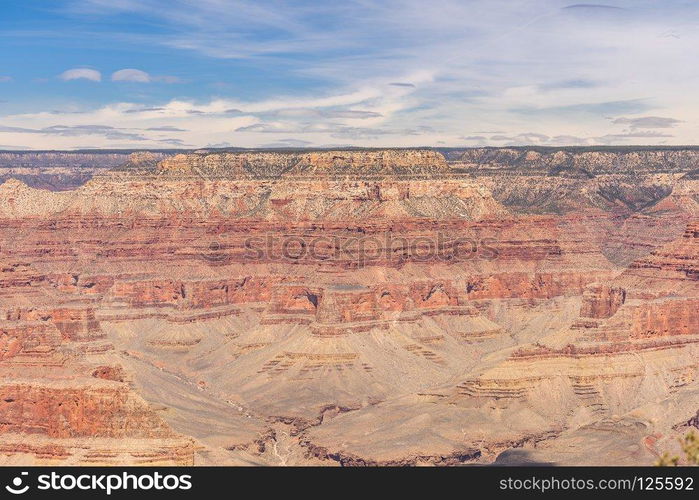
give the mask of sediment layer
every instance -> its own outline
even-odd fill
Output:
[[[699,283],[699,231],[694,168],[697,152],[691,149],[586,151],[389,149],[330,151],[247,151],[133,154],[114,169],[96,171],[81,185],[55,191],[28,186],[15,171],[0,187],[0,460],[6,463],[295,464],[359,465],[488,462],[510,449],[547,449],[552,461],[571,463],[561,451],[576,436],[613,435],[620,443],[661,433],[668,441],[677,422],[696,416]],[[650,463],[653,455],[641,450],[621,457],[610,452],[606,463]],[[31,161],[71,170],[71,160],[38,156]],[[29,167],[5,154],[14,169]]]

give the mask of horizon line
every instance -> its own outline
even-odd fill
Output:
[[[489,145],[479,146],[340,146],[336,147],[332,146],[280,147],[205,147],[183,148],[86,148],[64,149],[0,149],[0,154],[7,153],[19,154],[26,153],[78,153],[103,152],[126,153],[145,152],[168,153],[231,152],[277,151],[290,152],[337,151],[357,150],[362,151],[399,150],[409,151],[422,150],[463,150],[496,149],[503,150],[508,149],[559,150],[563,149],[582,150],[613,149],[679,150],[688,149],[699,149],[699,144],[669,145],[645,145],[639,144],[629,145],[529,145],[493,146]]]

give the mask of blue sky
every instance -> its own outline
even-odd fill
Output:
[[[236,146],[249,147],[320,146],[421,146],[651,144],[696,144],[699,131],[699,2],[692,0],[623,0],[589,4],[554,0],[404,0],[324,2],[316,1],[148,0],[4,0],[0,5],[0,149],[147,148]]]

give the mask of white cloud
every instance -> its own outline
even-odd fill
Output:
[[[4,128],[0,128],[0,140],[9,143],[31,143],[38,148],[69,148],[78,146],[101,147],[124,147],[155,148],[167,145],[185,145],[199,147],[214,143],[227,143],[249,147],[275,143],[322,145],[336,142],[338,136],[374,141],[382,137],[391,136],[390,142],[398,144],[402,141],[417,143],[422,139],[416,135],[421,129],[401,126],[383,126],[393,113],[409,105],[415,87],[398,87],[383,83],[371,82],[360,89],[301,98],[289,96],[251,101],[219,98],[204,102],[175,99],[164,103],[146,104],[124,102],[106,105],[95,109],[56,111],[2,116]],[[426,76],[411,75],[411,81],[425,81]],[[294,139],[289,133],[300,135]]]
[[[73,68],[65,71],[58,77],[65,81],[84,79],[96,82],[100,82],[102,77],[100,72],[96,70],[84,68]]]
[[[0,75],[0,83],[5,83],[9,82],[13,80],[12,77],[4,75]]]
[[[260,96],[256,101],[212,97],[201,72],[195,78],[203,85],[172,101],[139,96],[140,104],[114,103],[86,111],[78,124],[78,115],[20,115],[0,118],[7,125],[41,130],[56,125],[109,125],[124,133],[137,128],[151,143],[175,139],[202,146],[212,143],[252,146],[298,140],[318,145],[331,144],[339,133],[357,145],[501,144],[511,142],[591,144],[600,143],[696,143],[699,136],[699,66],[687,63],[687,57],[699,43],[699,33],[693,24],[699,13],[699,3],[668,0],[661,5],[650,1],[614,0],[615,10],[596,5],[560,0],[515,3],[510,0],[434,0],[426,10],[423,0],[348,0],[343,3],[236,1],[234,10],[228,0],[71,0],[74,15],[109,21],[114,14],[141,15],[159,24],[158,33],[123,31],[119,23],[105,24],[100,36],[137,52],[143,45],[160,46],[159,51],[226,59],[225,63],[209,60],[212,81],[230,79],[231,86],[215,89],[222,94],[235,91]],[[121,69],[111,77],[117,81],[177,83],[177,77],[161,76],[134,69]],[[116,146],[117,134],[86,137],[105,146]],[[258,85],[270,69],[287,85]],[[64,135],[45,139],[71,145],[81,144]],[[222,72],[222,67],[236,69],[246,77],[232,84],[236,71]],[[39,133],[24,138],[41,148]],[[500,140],[478,131],[497,129]],[[3,143],[17,143],[21,138],[0,136]],[[651,132],[642,136],[632,133],[639,130]]]
[[[111,77],[112,81],[129,82],[149,83],[153,80],[150,75],[146,72],[136,69],[128,68],[119,70],[113,73]]]
[[[131,82],[144,83],[159,82],[169,84],[181,83],[181,79],[179,77],[168,75],[153,75],[141,70],[130,68],[126,68],[114,72],[111,77],[112,81],[121,82]]]

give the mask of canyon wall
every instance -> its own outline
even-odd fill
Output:
[[[548,445],[557,458],[567,435],[641,408],[649,418],[637,427],[667,435],[695,400],[673,406],[672,400],[695,389],[699,262],[694,149],[584,150],[487,149],[464,150],[402,149],[371,150],[142,152],[123,157],[114,169],[97,165],[84,184],[66,189],[36,189],[15,176],[0,184],[0,389],[0,461],[30,463],[242,464],[247,463],[395,464],[489,462],[508,449]],[[672,406],[661,420],[651,422],[657,400]],[[623,459],[639,463],[653,458],[639,453]]]

